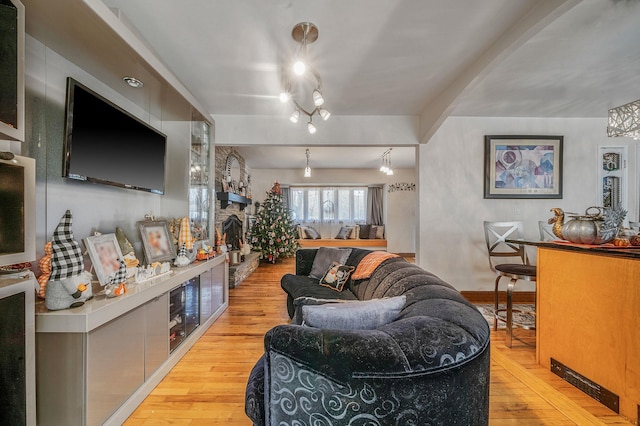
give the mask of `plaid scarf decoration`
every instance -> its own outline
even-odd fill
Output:
[[[82,253],[79,244],[74,240],[72,230],[72,218],[71,211],[67,210],[57,226],[53,234],[52,243],[51,280],[57,281],[78,275],[84,271],[84,266]]]
[[[122,283],[126,281],[126,265],[123,259],[119,260],[120,265],[118,269],[114,274],[112,279],[110,283],[113,284],[117,285]]]
[[[185,244],[182,244],[180,247],[178,254],[178,256],[187,256],[187,250]]]
[[[193,247],[193,241],[191,232],[189,218],[185,216],[181,221],[178,242],[179,246],[185,245],[186,249],[191,250]]]

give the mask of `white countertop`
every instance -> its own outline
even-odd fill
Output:
[[[86,333],[124,314],[169,291],[186,281],[220,264],[225,262],[225,256],[217,256],[206,261],[200,261],[184,267],[172,267],[171,272],[142,283],[127,282],[127,294],[113,298],[108,298],[104,295],[97,295],[80,307],[54,311],[47,310],[43,300],[36,302],[36,333]]]

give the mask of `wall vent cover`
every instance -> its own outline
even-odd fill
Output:
[[[551,371],[555,374],[596,400],[615,412],[619,414],[619,396],[563,364],[552,358],[551,359]]]

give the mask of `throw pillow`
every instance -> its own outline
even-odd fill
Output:
[[[352,280],[359,280],[366,279],[370,278],[373,273],[385,260],[397,257],[400,257],[396,254],[390,253],[383,251],[375,251],[368,254],[359,262],[355,271],[352,276]]]
[[[301,306],[310,305],[320,305],[328,303],[340,303],[346,300],[342,299],[320,298],[315,297],[301,296],[293,300],[294,311],[294,315],[292,317],[291,324],[300,325],[303,323],[302,312]]]
[[[338,233],[335,238],[338,239],[346,239],[350,237],[352,230],[351,228],[342,226],[344,227],[341,227]]]
[[[306,305],[302,306],[303,325],[318,328],[324,328],[348,330],[368,330],[375,329],[381,326],[389,323],[397,319],[406,302],[406,295],[389,298],[379,299],[373,299],[365,301],[349,301],[337,303],[330,303],[319,305]]]
[[[333,262],[330,268],[320,280],[320,285],[325,286],[340,292],[342,291],[351,274],[355,268],[352,266],[340,264],[339,262]]]
[[[305,227],[299,225],[295,228],[297,229],[298,238],[301,239],[306,239],[306,234],[304,229]]]
[[[314,259],[309,277],[320,280],[331,266],[332,262],[337,262],[341,264],[345,263],[351,253],[351,249],[324,247],[319,247]]]
[[[358,238],[359,230],[359,226],[356,225],[352,227],[351,226],[352,230],[350,234],[349,233],[348,239],[356,239]]]
[[[359,238],[362,239],[369,239],[369,237],[371,226],[370,224],[365,224],[367,225],[360,225],[360,229]]]
[[[369,235],[369,239],[382,239],[384,235],[384,225],[371,225]]]
[[[305,233],[307,238],[312,239],[319,239],[322,237],[321,236],[313,227],[309,226],[310,227],[305,227],[304,230]]]

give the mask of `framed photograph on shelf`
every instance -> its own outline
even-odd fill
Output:
[[[176,257],[176,251],[170,235],[167,221],[143,221],[138,223],[146,261],[148,263],[170,261]]]
[[[485,171],[484,198],[562,198],[562,168],[563,136],[537,136],[485,135]]]
[[[98,280],[102,286],[108,284],[113,276],[118,270],[120,265],[120,261],[123,257],[115,233],[85,237],[84,242],[93,265]]]

